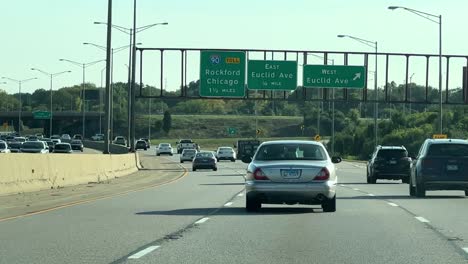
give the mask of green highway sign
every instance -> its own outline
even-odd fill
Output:
[[[200,96],[205,97],[245,97],[245,66],[246,62],[245,57],[245,52],[235,51],[201,51],[200,56]]]
[[[247,83],[248,89],[255,90],[295,90],[297,87],[297,61],[284,61],[262,60],[248,60],[248,70]]]
[[[320,65],[304,65],[303,70],[303,86],[307,88],[355,88],[362,89],[365,87],[366,79],[366,70],[364,66]]]
[[[51,113],[47,111],[37,111],[33,112],[33,118],[36,119],[50,119],[51,117]]]
[[[232,127],[228,128],[228,133],[229,135],[233,135],[237,134],[237,129]]]

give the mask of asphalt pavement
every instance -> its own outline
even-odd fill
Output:
[[[171,157],[155,157],[153,149],[142,155],[153,155],[155,160],[164,161],[176,168],[181,165],[189,170],[188,175],[168,184],[118,196],[29,216],[0,222],[0,263],[468,263],[468,199],[460,192],[428,192],[428,198],[413,198],[408,195],[408,185],[395,181],[382,181],[374,185],[365,184],[365,164],[345,162],[338,165],[339,184],[337,194],[337,213],[323,213],[319,206],[287,205],[265,205],[258,213],[248,213],[244,211],[245,201],[243,180],[246,164],[227,161],[219,163],[218,171],[202,170],[191,172],[191,163],[178,164],[178,154]]]

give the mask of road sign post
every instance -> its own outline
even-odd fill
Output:
[[[248,68],[247,85],[249,90],[295,90],[297,87],[297,61],[284,61],[262,60],[248,60]]]
[[[307,88],[353,88],[362,89],[365,87],[366,79],[366,72],[364,66],[353,66],[331,65],[304,65],[303,70],[303,86]]]
[[[245,53],[238,51],[201,51],[200,56],[200,96],[205,97],[245,97]]]

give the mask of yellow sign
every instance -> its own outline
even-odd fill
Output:
[[[320,135],[316,134],[318,135],[315,135],[314,140],[316,141],[320,141],[321,139]]]
[[[446,134],[433,134],[433,139],[446,139],[448,138]]]

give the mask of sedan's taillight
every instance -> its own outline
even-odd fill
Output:
[[[264,174],[264,172],[260,169],[262,168],[258,168],[254,171],[253,176],[255,180],[268,180],[270,179]]]
[[[330,176],[330,174],[327,168],[325,167],[321,169],[319,173],[315,176],[314,180],[328,180]]]

